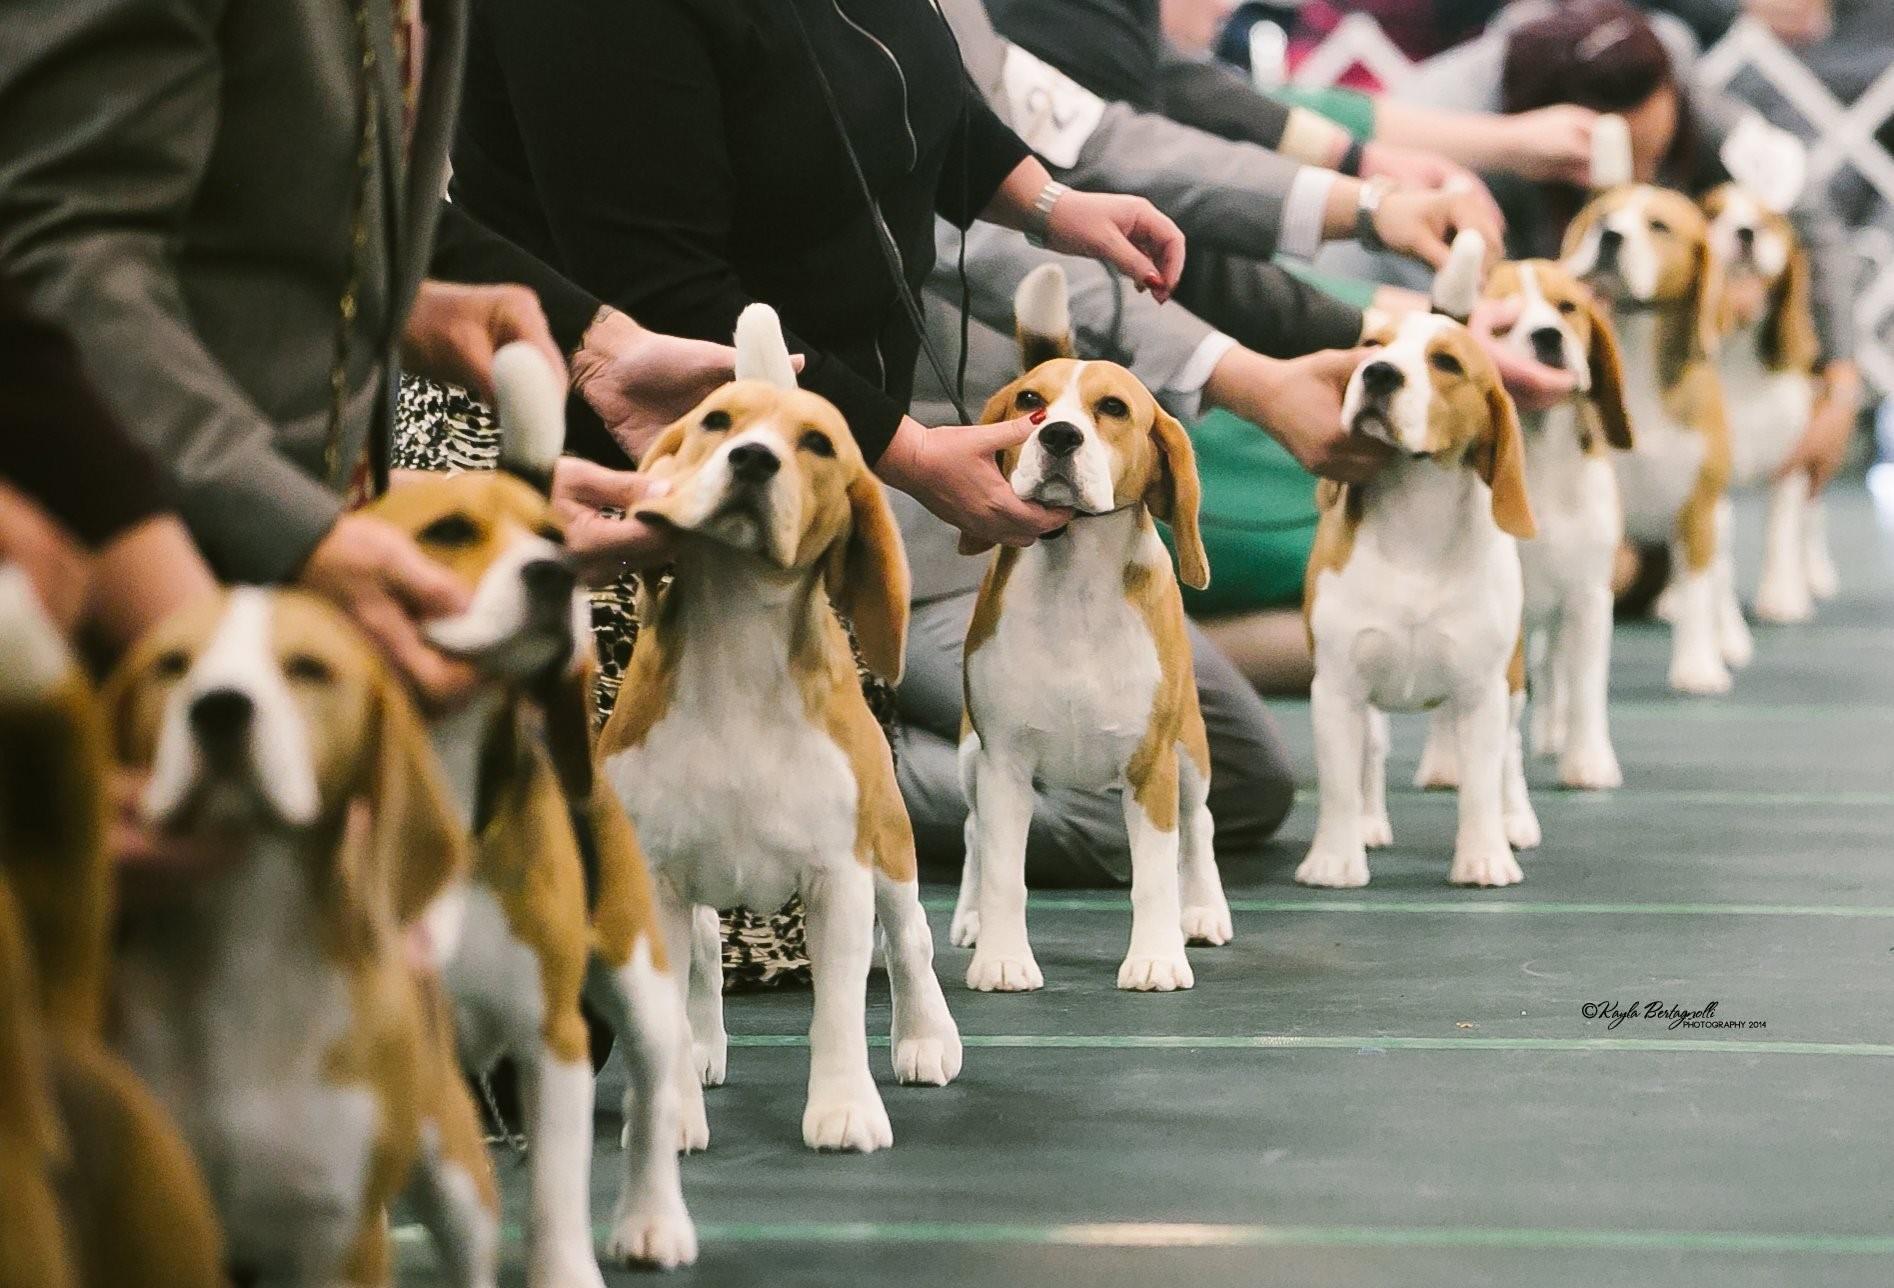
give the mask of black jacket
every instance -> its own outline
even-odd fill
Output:
[[[727,342],[744,305],[762,299],[780,312],[792,348],[808,357],[801,383],[839,405],[870,460],[879,457],[906,409],[919,342],[874,239],[873,225],[795,22],[799,15],[837,97],[844,122],[916,290],[932,266],[935,211],[965,226],[985,205],[1027,152],[966,83],[952,37],[928,0],[475,0],[452,189],[455,199],[483,222],[561,270],[577,284],[657,330]]]

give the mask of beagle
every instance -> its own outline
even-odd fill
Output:
[[[1350,377],[1342,405],[1346,427],[1395,447],[1396,457],[1367,484],[1319,484],[1320,519],[1305,582],[1304,609],[1316,668],[1310,697],[1319,784],[1319,817],[1310,851],[1294,875],[1304,885],[1354,888],[1370,879],[1364,849],[1391,843],[1385,788],[1388,711],[1443,710],[1451,723],[1459,789],[1459,828],[1449,879],[1458,885],[1505,886],[1523,879],[1509,839],[1530,818],[1512,723],[1524,696],[1520,641],[1523,592],[1517,543],[1536,535],[1525,477],[1525,446],[1514,408],[1490,359],[1460,322],[1472,309],[1484,247],[1477,233],[1462,232],[1435,286],[1436,311],[1382,324],[1365,339],[1377,348]]]
[[[977,991],[1028,991],[1044,985],[1026,933],[1025,846],[1036,784],[1121,789],[1133,869],[1131,945],[1116,977],[1119,989],[1170,991],[1194,986],[1186,939],[1225,944],[1234,932],[1213,854],[1208,750],[1177,579],[1152,517],[1166,518],[1175,532],[1182,580],[1201,589],[1209,579],[1197,525],[1199,485],[1188,435],[1134,376],[1118,364],[1074,357],[1065,278],[1059,266],[1046,264],[1023,280],[1014,299],[1023,375],[991,397],[981,416],[984,424],[1028,414],[1040,428],[1024,443],[1001,454],[1001,469],[1019,497],[1075,511],[1071,525],[1026,549],[999,549],[981,584],[965,644],[961,778],[969,805],[963,878],[952,929],[954,943],[975,946],[966,982]]]
[[[456,1284],[494,1285],[499,1237],[497,1197],[474,1108],[452,1058],[448,1016],[403,955],[403,934],[466,865],[465,839],[448,801],[417,713],[376,652],[333,607],[304,592],[238,588],[160,623],[124,660],[107,689],[121,761],[150,773],[139,806],[152,827],[220,839],[236,857],[123,929],[115,986],[123,1052],[176,1117],[210,1185],[235,1277],[261,1283],[384,1285],[391,1282],[385,1208],[406,1183]]]
[[[1733,182],[1713,190],[1704,200],[1712,253],[1720,269],[1725,292],[1720,321],[1725,329],[1718,359],[1729,411],[1733,484],[1755,487],[1771,480],[1807,427],[1815,401],[1815,366],[1820,352],[1810,301],[1810,274],[1806,256],[1788,219]],[[1835,593],[1835,569],[1828,549],[1821,500],[1812,494],[1805,470],[1771,482],[1760,580],[1755,602],[1757,616],[1771,622],[1802,622],[1812,615],[1813,601]],[[1719,610],[1735,630],[1744,630],[1728,550],[1724,550],[1718,573]]]
[[[1731,636],[1717,612],[1715,581],[1720,551],[1729,545],[1729,514],[1722,504],[1730,474],[1730,447],[1723,392],[1713,357],[1720,286],[1703,213],[1683,194],[1647,185],[1623,184],[1596,195],[1568,227],[1563,252],[1564,265],[1608,302],[1624,363],[1624,389],[1636,443],[1615,455],[1626,533],[1636,543],[1672,545],[1675,591],[1669,685],[1682,693],[1717,694],[1731,688],[1730,666],[1748,660],[1742,639]]]
[[[99,701],[20,569],[0,564],[0,1172],[0,1283],[35,1288],[222,1288],[222,1242],[208,1193],[173,1122],[104,1041],[114,883],[106,849],[108,738]]]
[[[429,729],[459,821],[473,839],[473,865],[440,902],[432,927],[455,1012],[462,1063],[483,1073],[507,1055],[521,1072],[530,1147],[529,1263],[533,1285],[601,1285],[592,1245],[590,1190],[594,1085],[582,995],[611,1023],[627,1061],[626,1168],[606,1250],[613,1260],[671,1267],[695,1260],[697,1239],[680,1190],[676,1147],[701,1147],[706,1136],[700,1088],[681,1106],[673,1066],[688,1055],[688,1038],[643,856],[620,804],[594,771],[590,717],[590,604],[568,562],[547,490],[565,435],[563,386],[533,348],[517,343],[496,354],[494,369],[502,444],[499,470],[427,476],[391,489],[364,511],[407,532],[424,552],[471,587],[468,609],[425,628],[433,645],[476,666],[483,684],[461,708],[436,718]]]
[[[901,671],[910,590],[905,556],[888,505],[839,412],[824,399],[796,388],[776,315],[756,304],[738,321],[737,378],[659,435],[641,467],[668,480],[669,493],[642,502],[634,513],[678,536],[673,576],[660,590],[647,581],[640,605],[642,628],[600,743],[601,760],[651,859],[667,942],[696,945],[688,1001],[697,1079],[720,1084],[727,1064],[713,909],[737,905],[773,910],[798,891],[806,907],[815,996],[803,1138],[810,1148],[871,1151],[892,1145],[892,1128],[868,1066],[864,993],[878,917],[893,996],[892,1062],[899,1082],[944,1085],[960,1071],[961,1042],[932,967],[933,940],[918,897],[912,830],[894,779],[891,752],[863,697],[838,609],[850,619],[866,665],[891,680]]]
[[[1532,748],[1537,755],[1557,758],[1559,782],[1567,788],[1599,790],[1620,787],[1623,777],[1608,729],[1607,697],[1612,628],[1611,568],[1624,533],[1612,452],[1630,450],[1633,442],[1619,352],[1609,317],[1585,285],[1553,261],[1531,260],[1499,264],[1485,285],[1487,298],[1518,300],[1520,313],[1502,341],[1520,355],[1572,374],[1578,388],[1575,397],[1544,412],[1521,412],[1526,484],[1537,535],[1519,544],[1524,586],[1524,630],[1532,711]]]

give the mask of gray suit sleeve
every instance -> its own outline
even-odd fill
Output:
[[[1178,224],[1193,245],[1261,259],[1274,255],[1282,226],[1284,200],[1302,165],[1256,144],[1233,141],[1121,103],[1112,103],[1081,150],[1075,165],[1059,177],[1082,190],[1131,192],[1146,197]]]
[[[1250,142],[1270,149],[1280,145],[1289,117],[1288,107],[1256,91],[1242,75],[1214,60],[1187,57],[1166,45],[1160,54],[1158,69],[1162,104],[1166,116],[1225,138]]]
[[[1809,261],[1812,311],[1820,344],[1822,362],[1854,359],[1857,344],[1852,285],[1854,278],[1854,258],[1843,224],[1829,199],[1826,185],[1812,185],[1789,215]]]
[[[167,465],[177,485],[183,516],[221,574],[237,580],[276,581],[291,577],[336,518],[340,501],[276,450],[274,428],[200,341],[171,261],[175,231],[191,204],[216,136],[223,77],[217,34],[228,0],[9,0],[0,64],[0,264],[38,310],[73,334],[91,376],[123,423]],[[325,361],[327,357],[293,352],[285,360]]]

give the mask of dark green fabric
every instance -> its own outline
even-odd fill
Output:
[[[1299,602],[1306,564],[1315,533],[1314,480],[1269,434],[1231,414],[1217,410],[1190,428],[1203,494],[1199,524],[1211,571],[1211,584],[1205,591],[1184,590],[1186,609],[1194,615],[1213,616]]]
[[[1302,107],[1320,114],[1345,128],[1358,140],[1366,141],[1374,137],[1375,109],[1373,100],[1365,94],[1341,88],[1310,89],[1291,86],[1284,86],[1272,91],[1271,96],[1288,105]]]

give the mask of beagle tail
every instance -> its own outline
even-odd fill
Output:
[[[797,388],[796,374],[777,313],[768,304],[752,303],[743,310],[736,323],[734,338],[736,353],[733,376],[739,380],[760,380],[784,389]]]
[[[502,347],[492,359],[497,417],[501,432],[500,467],[549,492],[553,469],[564,446],[566,385],[538,349],[521,340]]]
[[[1021,282],[1014,296],[1016,332],[1022,371],[1029,371],[1052,359],[1076,357],[1071,330],[1067,280],[1063,268],[1054,262],[1035,267]]]
[[[1632,183],[1635,175],[1632,146],[1627,121],[1620,115],[1604,114],[1595,119],[1591,137],[1591,152],[1590,187],[1597,192]]]
[[[1432,287],[1432,311],[1464,323],[1470,316],[1480,295],[1486,246],[1483,236],[1474,230],[1461,230],[1454,240],[1447,260],[1437,273]]]

